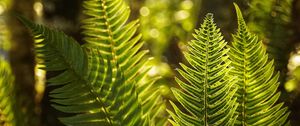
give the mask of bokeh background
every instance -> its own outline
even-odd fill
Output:
[[[177,75],[176,69],[179,63],[185,63],[182,52],[186,51],[186,45],[188,41],[192,39],[192,34],[195,28],[198,28],[203,19],[204,15],[209,12],[214,14],[215,21],[225,37],[226,41],[230,43],[231,39],[231,34],[235,32],[236,24],[236,19],[233,4],[234,1],[240,6],[251,31],[257,34],[264,43],[270,55],[270,60],[274,58],[276,68],[281,74],[280,80],[281,84],[278,90],[282,92],[279,102],[284,102],[290,109],[291,113],[290,118],[293,125],[300,125],[300,37],[300,0],[125,0],[131,8],[131,15],[130,20],[140,19],[140,25],[139,32],[143,35],[143,39],[146,43],[144,48],[150,50],[149,56],[154,56],[150,63],[154,66],[148,73],[149,76],[161,76],[161,79],[155,84],[159,89],[165,101],[165,106],[169,107],[168,100],[175,100],[170,91],[170,87],[177,87],[173,77]],[[0,54],[9,60],[15,76],[17,90],[19,98],[22,104],[22,110],[30,119],[31,126],[58,126],[63,125],[57,120],[57,116],[65,116],[66,114],[57,111],[51,107],[48,95],[51,88],[46,88],[45,79],[57,74],[55,73],[46,73],[36,68],[33,47],[33,41],[31,36],[27,29],[19,23],[13,15],[16,13],[23,15],[35,22],[59,29],[63,31],[74,38],[82,44],[81,26],[80,21],[85,17],[82,14],[82,0],[0,0],[0,39],[3,40],[0,44]]]

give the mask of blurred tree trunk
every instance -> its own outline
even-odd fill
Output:
[[[25,126],[39,126],[39,120],[38,116],[39,110],[35,101],[35,93],[34,68],[34,64],[33,45],[33,41],[31,36],[28,31],[13,15],[8,18],[8,27],[11,33],[11,42],[10,61],[12,66],[13,72],[15,75],[15,79],[17,94],[17,98],[18,105],[20,105],[24,120]],[[34,15],[33,6],[34,0],[12,0],[11,9],[10,7],[10,12],[20,14],[28,18],[33,19]]]

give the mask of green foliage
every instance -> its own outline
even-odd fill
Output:
[[[62,71],[60,74],[48,80],[50,82],[49,86],[58,86],[55,90],[51,91],[50,95],[53,99],[53,107],[63,112],[76,114],[73,116],[59,119],[66,125],[138,125],[147,124],[147,122],[143,119],[141,107],[138,102],[138,98],[134,88],[136,86],[132,84],[126,85],[121,71],[114,75],[110,62],[105,65],[98,50],[92,50],[86,49],[87,53],[76,41],[70,38],[63,33],[58,31],[49,29],[43,26],[34,24],[22,18],[23,23],[32,30],[35,38],[35,48],[37,57],[40,59],[38,63],[45,66],[40,68],[42,68],[48,71]]]
[[[268,56],[266,53],[266,48],[264,47],[262,42],[258,40],[258,37],[249,32],[245,22],[238,6],[235,3],[236,13],[237,13],[238,27],[237,33],[233,35],[233,40],[231,48],[229,55],[232,62],[233,71],[230,73],[238,77],[238,84],[239,89],[236,94],[237,100],[239,104],[237,111],[238,116],[236,124],[245,126],[246,125],[280,125],[287,124],[287,118],[289,114],[286,107],[283,107],[283,103],[275,104],[281,94],[278,92],[276,93],[277,89],[279,85],[278,79],[279,77],[279,73],[275,73],[274,70],[273,61],[268,61]]]
[[[11,72],[10,67],[10,66],[8,63],[0,53],[0,125],[9,126],[18,126],[17,117],[15,109],[16,109],[15,96],[14,79]],[[3,41],[0,40],[2,43]]]
[[[205,126],[210,125],[233,125],[235,121],[236,117],[234,113],[238,105],[233,97],[237,89],[233,87],[235,83],[235,78],[229,75],[230,67],[229,69],[230,62],[227,54],[230,49],[224,49],[226,42],[224,41],[219,29],[214,22],[212,14],[207,14],[201,27],[196,33],[194,36],[196,40],[192,40],[189,44],[189,52],[184,54],[191,67],[181,64],[182,68],[178,70],[179,72],[186,81],[184,82],[177,78],[175,79],[184,91],[174,88],[172,90],[176,98],[189,114],[186,114],[181,110],[172,102],[171,102],[176,114],[170,112],[175,122],[170,121],[173,125],[190,126],[194,125],[198,126],[203,125]]]
[[[169,53],[170,47],[173,43],[184,42],[190,37],[190,33],[193,31],[196,17],[198,16],[196,10],[198,6],[201,1],[197,0],[145,0],[140,10],[141,18],[140,16],[141,22],[141,31],[145,40],[150,46],[152,53],[157,60],[163,60],[161,56],[165,53]]]
[[[287,66],[290,55],[290,53],[295,49],[292,45],[291,40],[292,31],[291,22],[292,0],[252,0],[251,3],[248,14],[249,19],[248,24],[250,30],[257,34],[261,38],[263,38],[263,42],[267,45],[267,51],[270,55],[270,59],[274,59],[275,64],[275,69],[281,71],[280,82],[284,83],[286,79],[287,70]]]
[[[63,33],[58,31],[49,29],[43,26],[34,24],[21,17],[21,20],[33,32],[35,39],[35,46],[36,54],[40,68],[50,71],[60,71],[60,74],[48,80],[51,86],[58,87],[50,93],[54,103],[53,107],[63,112],[70,113],[74,113],[74,116],[59,119],[66,125],[154,125],[156,120],[157,110],[162,111],[161,102],[158,91],[153,91],[156,89],[150,89],[151,85],[155,82],[156,78],[146,81],[144,79],[149,68],[144,66],[148,60],[144,59],[147,51],[139,51],[143,44],[138,42],[142,35],[134,35],[137,28],[137,21],[125,24],[129,15],[129,10],[126,5],[122,0],[112,1],[96,1],[88,0],[84,2],[85,12],[90,17],[83,21],[84,34],[86,43],[83,48],[74,40]],[[166,124],[163,122],[159,121],[160,124]],[[149,95],[151,91],[152,95]]]
[[[54,108],[69,114],[71,116],[59,118],[64,125],[90,126],[108,125],[113,126],[150,126],[167,124],[166,117],[160,117],[160,112],[165,110],[158,88],[151,87],[158,78],[148,78],[147,73],[150,68],[147,64],[149,60],[146,55],[148,51],[142,50],[143,42],[140,42],[141,35],[136,33],[138,26],[138,21],[127,22],[131,12],[123,0],[85,0],[84,5],[86,17],[83,21],[83,31],[85,44],[82,46],[62,32],[50,29],[44,26],[35,24],[22,17],[18,17],[32,32],[35,39],[35,51],[39,68],[49,71],[54,71],[59,74],[46,81],[55,89],[50,92]],[[194,35],[195,40],[190,41],[185,57],[189,65],[180,64],[182,68],[178,70],[182,78],[175,78],[182,90],[173,87],[172,91],[179,104],[171,102],[174,111],[168,110],[173,120],[169,119],[171,124],[184,126],[201,125],[279,125],[290,124],[287,120],[289,113],[282,103],[276,104],[281,93],[277,93],[279,73],[275,74],[273,62],[269,60],[266,50],[261,41],[254,35],[249,32],[238,6],[235,4],[238,20],[238,31],[233,37],[232,45],[229,49],[214,21],[212,13],[207,14],[201,27]],[[10,122],[15,116],[12,107],[14,103],[3,99],[12,99],[15,95],[6,95],[13,91],[12,85],[4,85],[13,81],[8,70],[3,68],[8,65],[0,61],[0,89],[8,89],[0,93],[0,114],[5,117],[5,122]]]
[[[103,57],[109,57],[112,64],[119,64],[119,68],[122,72],[125,80],[124,84],[136,85],[138,94],[140,98],[138,99],[142,104],[144,111],[145,116],[150,116],[153,123],[155,122],[155,118],[158,113],[158,110],[162,111],[163,103],[161,99],[157,88],[152,87],[152,85],[158,78],[151,79],[146,81],[147,73],[150,68],[147,64],[149,60],[145,56],[148,52],[148,50],[140,50],[145,42],[140,42],[141,35],[136,33],[138,26],[138,20],[126,23],[130,15],[130,10],[127,4],[122,0],[86,0],[83,5],[85,9],[84,12],[88,17],[87,19],[83,20],[83,34],[85,35],[84,39],[86,43],[84,46],[88,48],[98,49],[100,53]],[[112,67],[115,69],[115,66]]]

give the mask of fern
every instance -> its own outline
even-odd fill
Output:
[[[125,3],[121,0],[113,1],[92,1],[86,0],[85,5],[86,9],[85,14],[92,16],[83,22],[86,24],[82,27],[86,30],[82,33],[86,34],[84,49],[72,39],[61,32],[49,29],[43,26],[34,24],[21,17],[24,24],[32,30],[36,41],[36,54],[39,59],[38,63],[47,71],[63,71],[59,75],[48,80],[52,86],[57,86],[57,88],[51,92],[50,96],[54,98],[52,102],[57,103],[52,106],[63,112],[70,113],[74,113],[74,116],[59,119],[67,125],[154,125],[157,112],[150,110],[161,110],[161,106],[156,105],[160,100],[158,90],[154,91],[150,97],[145,94],[150,91],[149,87],[155,82],[155,78],[146,82],[143,81],[149,68],[144,66],[149,61],[143,59],[147,51],[138,52],[144,43],[138,43],[141,35],[134,37],[137,26],[137,21],[127,24],[129,25],[123,26],[129,15],[129,11]],[[94,43],[90,40],[95,40],[100,43]],[[98,18],[103,16],[103,20]],[[123,10],[124,12],[120,15]]]
[[[146,65],[148,61],[146,57],[147,50],[140,51],[144,42],[140,42],[141,35],[137,34],[138,21],[126,23],[130,12],[128,7],[123,0],[85,0],[84,5],[85,9],[84,13],[89,17],[83,21],[83,26],[86,44],[81,46],[76,41],[59,31],[50,29],[44,26],[35,24],[22,17],[20,19],[32,32],[35,39],[35,49],[38,65],[47,71],[55,71],[59,74],[48,80],[49,85],[56,88],[50,92],[54,108],[66,113],[71,113],[70,117],[63,117],[59,120],[66,125],[87,126],[132,126],[165,125],[165,120],[156,123],[159,112],[163,110],[161,99],[157,90],[151,87],[157,78],[145,81],[148,71],[150,67]],[[227,48],[219,29],[214,22],[212,13],[207,14],[201,27],[194,35],[195,39],[189,42],[189,51],[184,54],[190,66],[180,64],[183,69],[177,69],[183,79],[175,78],[176,81],[183,90],[173,87],[172,92],[181,105],[170,102],[175,112],[168,111],[173,120],[168,120],[174,125],[192,126],[197,125],[278,125],[289,124],[287,120],[289,113],[283,103],[275,104],[279,97],[280,93],[276,93],[279,84],[278,82],[279,74],[274,74],[273,61],[269,62],[266,50],[256,36],[249,32],[237,5],[235,5],[238,19],[238,31],[233,37],[232,47]],[[5,93],[0,92],[0,113],[6,123],[17,124],[12,121],[15,115],[1,110],[17,111],[11,109],[14,104],[1,99],[13,99],[7,92],[12,92],[10,85],[5,85],[1,82],[10,82],[11,78],[7,77],[9,71],[1,69],[4,62],[0,62],[0,89],[7,89]]]
[[[233,69],[232,74],[238,77],[238,83],[239,89],[236,94],[237,100],[239,104],[237,111],[238,116],[236,124],[245,126],[248,125],[255,125],[259,126],[264,125],[280,125],[287,124],[286,120],[289,114],[286,107],[283,107],[283,103],[275,104],[281,94],[276,92],[279,85],[278,81],[279,73],[275,73],[274,70],[273,61],[268,61],[268,55],[266,54],[266,50],[261,41],[259,41],[257,36],[254,35],[249,32],[246,25],[240,10],[238,6],[234,4],[235,6],[238,20],[238,28],[237,33],[233,35],[233,40],[231,49],[229,54],[232,61],[232,65]]]
[[[174,125],[191,126],[198,126],[202,125],[206,126],[211,125],[233,125],[236,118],[234,115],[235,110],[238,106],[233,98],[233,96],[237,89],[232,87],[235,82],[233,77],[229,76],[229,68],[230,62],[227,53],[230,49],[224,49],[226,42],[224,41],[219,28],[217,28],[213,20],[213,15],[209,13],[205,16],[204,22],[194,36],[196,40],[192,40],[189,44],[189,53],[185,53],[185,56],[191,67],[181,64],[182,68],[178,70],[184,79],[185,78],[186,82],[180,80],[177,77],[176,80],[180,86],[184,91],[174,88],[172,91],[176,98],[188,113],[186,115],[183,110],[180,110],[172,101],[171,103],[175,111],[175,115],[172,111],[168,111],[174,120],[169,121]]]
[[[275,69],[280,71],[280,82],[283,83],[285,82],[287,74],[287,66],[290,53],[294,50],[291,45],[293,44],[290,39],[292,34],[291,26],[291,16],[292,0],[272,0],[264,1],[258,0],[254,0],[250,2],[252,6],[249,10],[249,20],[248,25],[250,30],[259,35],[259,37],[263,38],[263,42],[267,45],[267,51],[270,55],[270,59],[274,59],[275,64]]]
[[[23,18],[21,18],[24,24],[32,30],[35,38],[35,48],[37,57],[42,60],[38,61],[42,69],[49,71],[62,71],[60,74],[48,80],[50,86],[56,86],[57,88],[51,92],[52,101],[54,102],[53,107],[63,112],[75,114],[74,116],[61,118],[60,119],[65,125],[90,125],[88,126],[97,125],[148,125],[148,121],[142,115],[142,108],[138,101],[138,97],[135,90],[135,85],[131,84],[126,84],[123,75],[122,70],[117,69],[116,74],[113,74],[113,70],[112,66],[118,66],[118,64],[111,64],[109,59],[107,63],[101,58],[100,51],[96,49],[83,48],[74,40],[70,38],[63,33],[58,31],[49,29],[43,26],[34,24]]]
[[[138,26],[138,20],[127,23],[127,21],[130,15],[130,10],[128,6],[125,1],[121,0],[85,0],[84,3],[84,14],[86,14],[88,18],[83,21],[83,34],[85,35],[84,39],[86,43],[84,46],[87,48],[98,49],[103,57],[109,57],[112,64],[119,64],[119,69],[123,71],[123,75],[125,80],[125,84],[132,84],[137,86],[137,90],[139,95],[139,100],[142,104],[144,111],[145,116],[150,116],[153,123],[157,114],[157,110],[162,110],[162,104],[160,96],[158,90],[154,88],[150,88],[152,85],[158,78],[155,78],[149,81],[144,81],[147,75],[147,71],[150,69],[147,65],[148,60],[145,55],[148,53],[148,50],[141,50],[144,42],[140,42],[141,35],[136,33]]]

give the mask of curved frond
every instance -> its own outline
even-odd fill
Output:
[[[239,106],[237,110],[238,116],[236,124],[245,126],[248,125],[255,125],[259,126],[264,125],[282,125],[288,122],[286,119],[289,114],[286,107],[283,107],[283,103],[277,104],[276,103],[280,95],[280,93],[276,91],[279,85],[278,79],[280,74],[274,71],[273,61],[268,61],[268,56],[266,53],[266,49],[263,44],[258,38],[258,37],[249,32],[246,25],[239,7],[235,4],[236,11],[238,20],[238,28],[237,33],[233,35],[233,40],[230,53],[229,54],[232,61],[232,65],[233,69],[232,74],[238,77],[238,81],[237,85],[239,89],[236,94],[237,99]]]
[[[125,84],[131,84],[136,85],[139,99],[138,101],[142,103],[144,116],[145,115],[149,116],[152,123],[157,114],[157,110],[163,111],[162,106],[163,102],[157,89],[149,90],[152,85],[157,79],[153,79],[149,81],[144,81],[147,75],[147,71],[151,68],[147,64],[149,60],[145,55],[148,53],[148,50],[143,50],[141,49],[144,43],[140,41],[141,35],[136,33],[137,29],[139,25],[137,20],[131,22],[127,22],[130,15],[130,10],[128,6],[124,0],[85,0],[83,6],[85,8],[83,12],[88,18],[83,20],[83,34],[85,35],[84,39],[86,43],[84,47],[98,49],[103,57],[109,57],[112,64],[118,64],[119,68],[122,72],[125,80]]]
[[[194,34],[195,40],[189,41],[189,52],[184,54],[191,67],[181,64],[182,68],[178,70],[178,71],[184,79],[175,79],[183,91],[175,88],[172,91],[176,98],[186,111],[180,110],[172,101],[171,103],[176,113],[169,111],[174,121],[170,121],[173,125],[188,126],[229,125],[233,125],[235,121],[236,116],[233,115],[238,105],[233,97],[237,89],[232,86],[235,84],[235,78],[229,76],[230,67],[229,69],[230,62],[227,55],[229,49],[225,49],[226,43],[223,39],[223,37],[213,20],[213,15],[209,13],[205,16],[204,22],[199,30],[196,30],[196,34]]]
[[[63,123],[71,125],[87,125],[91,126],[108,125],[115,126],[132,125],[136,125],[140,126],[148,124],[143,117],[142,110],[141,106],[138,101],[137,96],[134,85],[130,84],[124,84],[125,82],[122,72],[117,69],[115,76],[113,73],[113,66],[116,65],[111,64],[109,60],[105,63],[98,50],[86,49],[88,56],[88,76],[87,80],[90,85],[90,92],[83,92],[78,96],[74,96],[70,98],[56,99],[55,98],[54,102],[65,105],[63,106],[56,106],[59,110],[64,111],[70,113],[78,113],[75,116],[62,118],[60,119]],[[77,90],[71,90],[63,93],[75,94]],[[64,89],[56,89],[59,90],[66,90]]]
[[[269,59],[274,59],[274,65],[276,70],[280,71],[280,77],[279,82],[283,83],[286,82],[288,69],[287,66],[289,60],[290,54],[294,49],[294,43],[290,40],[293,33],[291,25],[292,13],[292,0],[269,0],[265,1],[261,0],[251,0],[248,16],[249,20],[247,23],[247,25],[251,31],[259,36],[267,46],[267,52],[269,55]]]
[[[126,23],[129,17],[130,11],[124,0],[85,0],[84,3],[84,13],[89,17],[83,21],[83,33],[85,36],[84,40],[86,41],[85,46],[92,48],[98,48],[101,54],[105,57],[111,57],[112,61],[117,62],[125,73],[125,77],[129,80],[133,80],[136,75],[137,69],[134,69],[134,67],[141,67],[141,65],[137,65],[142,63],[142,59],[148,51],[144,50],[139,52],[144,42],[139,42],[142,35],[136,35],[138,25],[138,21],[133,21],[129,23]]]
[[[48,80],[50,86],[56,86],[57,88],[50,92],[50,96],[54,99],[50,100],[54,102],[53,107],[65,113],[73,113],[73,116],[60,118],[61,122],[67,125],[86,126],[86,125],[90,126],[109,125],[113,126],[136,125],[138,126],[149,125],[148,117],[144,116],[142,106],[139,101],[137,92],[134,83],[127,83],[121,70],[116,63],[111,63],[109,59],[105,61],[100,54],[102,52],[97,49],[87,48],[83,49],[78,43],[61,32],[49,29],[41,25],[37,25],[30,22],[25,19],[21,18],[24,24],[31,29],[36,39],[35,44],[37,57],[41,59],[38,63],[44,66],[40,67],[49,71],[60,71],[60,74]]]

